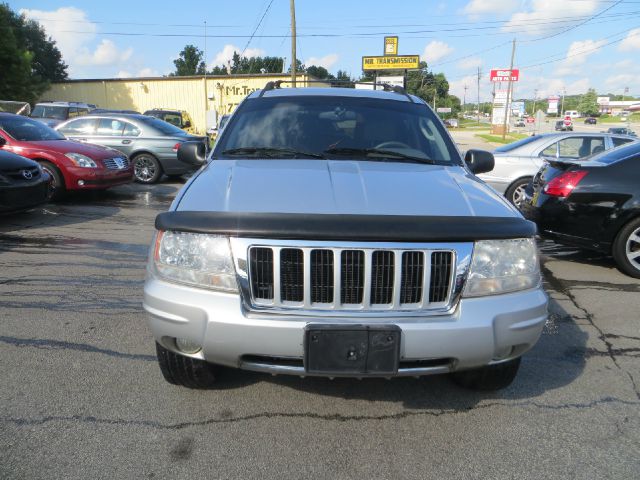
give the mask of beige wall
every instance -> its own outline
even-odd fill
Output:
[[[132,78],[124,79],[88,80],[74,80],[52,84],[50,89],[42,95],[41,100],[74,101],[96,104],[101,108],[135,110],[141,112],[154,108],[167,108],[185,110],[192,116],[196,128],[199,133],[204,133],[206,128],[206,110],[215,110],[218,116],[231,112],[246,96],[254,91],[262,88],[270,81],[291,79],[289,75],[263,75],[207,76],[206,85],[204,76],[189,77]],[[307,86],[312,77],[299,75],[298,86]],[[330,86],[327,84],[313,84],[313,86]],[[213,100],[207,99],[213,95]]]

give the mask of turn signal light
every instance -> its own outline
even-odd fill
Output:
[[[587,174],[589,172],[582,170],[576,170],[572,171],[566,172],[548,182],[543,189],[544,193],[550,196],[563,197],[568,197],[579,183]]]

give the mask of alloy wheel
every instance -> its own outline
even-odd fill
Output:
[[[155,164],[153,160],[146,156],[140,156],[135,160],[134,167],[134,173],[136,178],[142,182],[148,182],[155,177],[156,173],[156,168]]]
[[[625,253],[627,258],[632,266],[640,271],[640,227],[632,232],[627,239],[625,247]]]
[[[518,186],[518,187],[514,189],[512,197],[513,203],[517,208],[520,208],[524,200],[526,185],[527,184],[523,184]]]

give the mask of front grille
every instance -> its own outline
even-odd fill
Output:
[[[102,160],[103,164],[107,169],[116,170],[122,170],[128,168],[130,162],[128,158],[124,157],[116,157],[108,159]]]
[[[253,302],[258,305],[333,310],[410,310],[444,307],[450,299],[453,280],[455,257],[452,250],[404,250],[359,248],[353,249],[275,246],[254,246],[249,248],[249,284]]]
[[[21,169],[13,170],[2,172],[2,174],[15,180],[22,181],[29,181],[40,177],[40,169],[34,166]]]

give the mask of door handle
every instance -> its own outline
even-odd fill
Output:
[[[131,143],[131,140],[122,140],[122,144],[123,144],[127,145]]]

